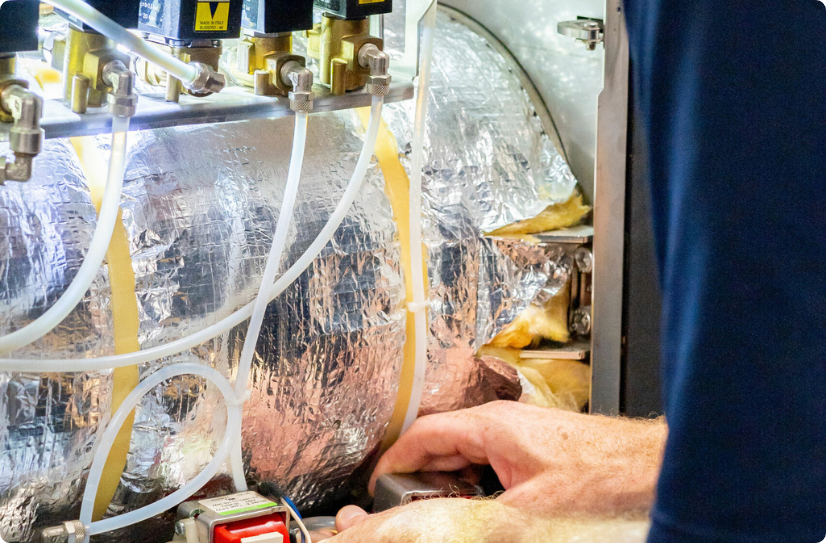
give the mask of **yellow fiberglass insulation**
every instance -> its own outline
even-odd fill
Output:
[[[478,353],[479,357],[489,356],[503,360],[518,370],[535,389],[534,393],[523,397],[523,402],[542,407],[551,407],[580,412],[589,400],[590,390],[590,366],[580,361],[556,359],[521,359],[521,350],[484,346]]]
[[[492,347],[521,349],[530,346],[535,346],[544,339],[563,343],[569,340],[568,321],[568,310],[570,299],[570,287],[567,283],[560,291],[542,306],[531,304],[512,322],[487,344]]]
[[[574,193],[566,202],[551,205],[534,217],[506,225],[487,234],[493,236],[520,236],[566,228],[577,224],[591,211],[591,207],[584,204],[580,194]]]

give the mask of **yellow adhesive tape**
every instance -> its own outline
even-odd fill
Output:
[[[119,212],[106,257],[109,270],[114,333],[114,354],[124,354],[138,351],[140,347],[138,340],[139,321],[137,300],[135,292],[135,279],[126,232],[122,222],[122,212]],[[134,415],[134,410],[122,426],[111,449],[103,470],[93,510],[93,521],[102,518],[116,491],[125,466],[130,444]],[[75,137],[71,141],[79,157],[88,181],[93,202],[99,212],[105,186],[107,168],[101,166],[108,163],[107,154],[100,151],[91,137]],[[126,397],[139,384],[139,373],[137,365],[114,369],[111,411],[115,412]]]
[[[390,201],[401,245],[401,262],[404,274],[406,297],[406,303],[412,303],[412,277],[411,250],[409,240],[409,194],[410,182],[406,171],[399,158],[398,143],[384,121],[381,121],[374,153],[377,158],[385,180],[385,191]],[[411,397],[415,366],[415,322],[413,313],[408,312],[406,318],[406,339],[403,352],[403,361],[396,404],[382,444],[382,452],[396,441],[400,435]],[[370,108],[360,108],[356,111],[365,129],[369,121]],[[425,284],[429,283],[427,277],[426,259],[423,258]],[[420,250],[426,255],[424,244]]]

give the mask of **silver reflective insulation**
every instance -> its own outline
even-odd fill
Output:
[[[483,360],[474,357],[474,353],[515,318],[530,302],[551,296],[566,283],[572,264],[571,256],[558,246],[538,246],[527,242],[489,238],[483,232],[536,215],[548,205],[567,200],[576,187],[576,179],[542,127],[532,104],[505,59],[476,34],[440,11],[437,18],[423,169],[423,237],[429,248],[430,311],[429,362],[420,415],[463,408],[502,397],[494,388],[486,390],[487,377],[493,370],[487,357]],[[388,104],[384,117],[399,142],[403,162],[408,169],[413,137],[411,120],[415,103]],[[403,23],[395,15],[386,17],[386,39],[392,48],[403,44]]]
[[[441,411],[520,395],[515,371],[493,359],[477,360],[473,353],[531,302],[553,294],[566,281],[571,259],[561,248],[485,237],[482,232],[532,215],[571,194],[576,182],[533,115],[533,108],[503,59],[467,28],[439,15],[425,155],[424,201],[425,239],[429,246],[430,324],[427,383],[421,412]],[[253,364],[251,400],[246,404],[243,447],[250,482],[274,482],[306,509],[320,509],[346,496],[363,475],[353,476],[378,446],[393,409],[404,340],[404,292],[396,231],[379,168],[373,164],[360,197],[328,247],[300,279],[270,305]],[[213,324],[254,299],[272,237],[286,178],[293,127],[291,118],[170,128],[132,133],[122,207],[136,281],[142,349],[162,344]],[[110,415],[111,376],[103,372],[80,374],[1,374],[0,429],[0,534],[5,540],[32,541],[38,528],[76,517],[95,438]],[[66,288],[80,264],[94,229],[95,215],[77,157],[67,141],[48,141],[31,183],[0,187],[0,334],[29,323]],[[137,411],[126,469],[108,515],[144,506],[179,487],[208,463],[224,431],[224,409],[215,390],[198,378],[187,376],[172,380],[146,397]],[[282,271],[312,242],[340,197],[361,148],[363,130],[354,113],[312,114],[299,198]],[[84,301],[55,332],[17,354],[29,357],[85,357],[112,353],[112,326],[106,265]],[[197,348],[141,367],[142,376],[161,366],[186,360],[208,364],[232,378],[243,342],[245,323]],[[399,142],[402,162],[409,167],[413,103],[386,106],[385,119]],[[113,536],[120,541],[171,536],[168,518]],[[227,492],[233,487],[224,473],[204,491]],[[110,141],[103,135],[97,145],[105,149]]]
[[[33,539],[32,526],[45,518],[77,518],[85,473],[92,461],[92,449],[99,431],[108,418],[111,378],[108,372],[50,374],[0,373],[0,534],[7,542]],[[4,335],[24,326],[42,314],[65,290],[79,268],[94,231],[96,214],[74,151],[68,141],[46,140],[42,154],[37,157],[32,181],[24,184],[10,182],[0,188],[0,334]],[[112,331],[107,270],[103,267],[87,295],[78,306],[55,330],[16,354],[32,358],[94,356],[112,353]],[[7,145],[0,143],[0,154],[10,155]]]
[[[273,481],[308,508],[348,493],[348,478],[380,441],[393,408],[404,341],[404,293],[395,228],[379,170],[374,164],[354,205],[331,242],[311,267],[269,307],[251,375],[252,397],[246,405],[243,449],[252,481]],[[254,298],[267,257],[283,193],[292,141],[292,118],[131,132],[122,208],[136,282],[142,349],[185,336],[219,321]],[[33,540],[35,528],[76,516],[98,424],[108,418],[112,382],[96,375],[4,375],[2,485],[0,527],[4,539]],[[50,142],[34,180],[3,193],[3,239],[17,246],[5,264],[4,301],[17,327],[32,319],[47,302],[32,295],[34,287],[45,291],[51,300],[66,287],[88,244],[96,221],[82,171],[68,142]],[[180,487],[207,464],[224,432],[225,410],[215,390],[196,377],[184,376],[159,387],[145,398],[137,412],[126,469],[109,514],[144,506]],[[310,245],[340,199],[362,147],[361,126],[350,112],[312,116],[300,192],[282,271]],[[82,305],[65,322],[76,320],[73,334],[60,330],[19,354],[26,356],[79,356],[81,341],[104,343],[86,354],[111,354],[112,324],[107,307],[94,309],[106,316],[101,324],[87,317],[89,304]],[[245,323],[202,346],[141,368],[144,375],[163,365],[184,361],[200,361],[232,377],[244,339]],[[45,341],[75,337],[78,347],[70,351]],[[43,274],[43,257],[61,251],[72,256],[44,264],[54,270]],[[105,272],[100,289],[90,293],[91,301],[107,289]],[[146,525],[116,537],[137,538]],[[110,138],[101,135],[97,146],[107,149]],[[49,240],[39,239],[46,218]]]

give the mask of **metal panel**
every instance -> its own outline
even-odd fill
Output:
[[[597,97],[602,87],[603,63],[603,51],[600,45],[596,51],[587,51],[583,44],[557,34],[557,22],[575,19],[579,16],[603,18],[605,6],[602,0],[524,0],[516,7],[506,0],[440,0],[440,5],[447,5],[466,14],[485,27],[502,42],[519,62],[533,82],[549,110],[559,131],[563,147],[560,151],[568,157],[572,171],[581,184],[588,199],[592,201],[593,190],[597,112]]]
[[[621,402],[621,412],[627,416],[642,417],[662,414],[660,378],[660,320],[662,303],[657,274],[647,167],[646,147],[632,98],[630,102],[629,152],[627,184],[627,239],[624,306],[624,354]],[[633,98],[634,89],[632,84],[631,93]]]
[[[622,352],[624,241],[628,113],[629,58],[628,40],[620,0],[607,0],[605,24],[605,64],[604,87],[599,97],[598,114],[594,211],[592,334],[592,386],[590,407],[593,413],[619,414]]]

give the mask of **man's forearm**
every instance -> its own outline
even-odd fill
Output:
[[[467,500],[454,498],[423,501],[375,515],[348,529],[334,539],[335,543],[351,543],[369,541],[373,543],[570,543],[586,541],[590,543],[644,543],[649,524],[644,518],[564,517],[545,518],[526,514],[518,509],[504,504],[496,500]]]

